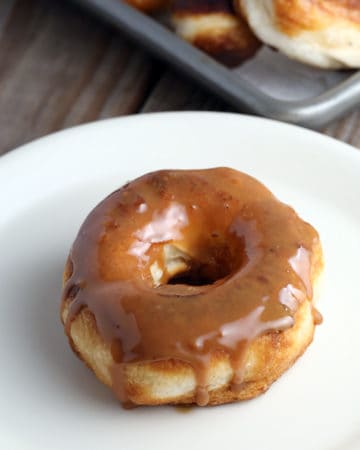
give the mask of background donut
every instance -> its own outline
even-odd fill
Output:
[[[170,0],[125,0],[128,4],[141,11],[147,13],[152,13],[160,10],[165,9],[169,6]]]
[[[242,11],[253,31],[261,41],[281,51],[290,57],[305,63],[324,68],[360,68],[360,0],[235,0],[238,10]]]
[[[227,66],[232,67],[237,66],[247,59],[253,56],[261,45],[243,18],[235,13],[230,0],[173,0],[171,10],[171,21],[177,34],[181,37]]]

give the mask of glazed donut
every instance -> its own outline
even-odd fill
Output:
[[[312,340],[315,326],[320,320],[314,306],[315,291],[323,262],[319,236],[312,226],[300,219],[292,208],[280,202],[259,182],[246,174],[227,168],[201,170],[163,170],[145,175],[127,184],[103,200],[87,217],[73,245],[65,268],[61,316],[71,347],[105,384],[111,387],[124,405],[192,404],[213,405],[251,398],[263,392],[301,355]]]
[[[360,68],[360,0],[235,0],[236,8],[242,11],[253,31],[261,41],[282,51],[290,57],[306,63],[324,68]]]
[[[235,14],[230,0],[173,0],[170,15],[172,23],[176,33],[181,37],[213,57],[225,65],[232,67],[238,66],[245,60],[253,56],[259,48],[261,44],[251,30],[243,18]]]

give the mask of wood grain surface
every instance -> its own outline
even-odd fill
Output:
[[[120,33],[66,0],[0,0],[0,155],[33,139],[58,130],[94,120],[122,115],[156,111],[203,110],[232,111],[226,104],[188,79],[174,72],[164,64],[150,56]],[[360,148],[360,110],[322,130],[327,134]]]

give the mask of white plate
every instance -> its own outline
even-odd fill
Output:
[[[360,153],[346,145],[309,131],[271,121],[230,114],[183,113],[144,116],[111,120],[77,128],[39,140],[0,159],[0,365],[0,449],[7,449],[165,450],[178,449],[315,450],[360,449],[359,266],[360,242]],[[112,396],[70,351],[60,324],[58,314],[62,269],[68,250],[80,224],[89,210],[110,191],[137,175],[160,168],[198,168],[227,165],[251,174],[265,183],[283,200],[291,204],[320,231],[324,247],[326,260],[325,284],[319,306],[326,321],[317,329],[315,341],[302,358],[261,397],[247,402],[212,408],[194,408],[186,415],[171,407],[122,410]]]

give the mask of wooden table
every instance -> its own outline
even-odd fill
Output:
[[[33,139],[55,131],[86,122],[109,117],[154,111],[195,110],[210,110],[231,111],[230,107],[189,80],[174,72],[165,65],[150,56],[120,33],[66,0],[0,0],[0,155]],[[326,133],[360,148],[360,109],[344,119],[324,129]]]

